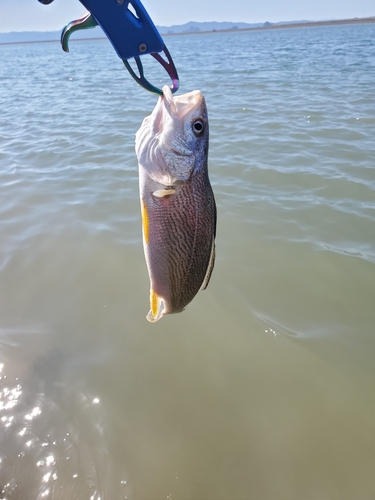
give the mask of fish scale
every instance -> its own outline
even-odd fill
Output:
[[[199,174],[182,186],[178,187],[176,194],[169,195],[167,199],[156,199],[152,196],[151,189],[149,195],[144,198],[148,204],[149,216],[149,235],[150,243],[146,251],[151,274],[153,277],[152,288],[159,295],[166,297],[166,288],[170,290],[169,301],[174,313],[183,310],[196,294],[204,280],[209,260],[212,243],[214,236],[214,230],[212,222],[215,218],[215,207],[211,187],[204,182],[203,176]]]

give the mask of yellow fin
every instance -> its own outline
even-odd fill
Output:
[[[162,190],[157,190],[153,192],[153,196],[160,198],[164,197],[168,195],[174,194],[176,191],[173,189],[160,189]]]
[[[146,244],[148,244],[149,238],[149,222],[147,206],[142,199],[141,206],[141,211],[142,223],[144,240]]]
[[[159,320],[163,315],[164,307],[164,303],[163,299],[156,294],[152,288],[150,291],[150,305],[151,309],[146,317],[148,321],[153,323]]]

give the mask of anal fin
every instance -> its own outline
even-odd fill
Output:
[[[150,294],[150,310],[146,318],[149,322],[153,323],[158,321],[164,314],[163,315],[164,309],[164,301],[151,287]]]

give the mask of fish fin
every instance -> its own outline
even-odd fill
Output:
[[[173,189],[160,189],[162,190],[157,190],[153,192],[153,196],[158,198],[162,198],[166,196],[174,194],[176,191]]]
[[[142,199],[141,204],[141,215],[142,219],[143,235],[145,243],[148,244],[149,238],[149,227],[148,210],[146,205],[144,201]]]
[[[209,283],[212,273],[215,261],[215,241],[213,240],[212,244],[210,257],[209,262],[205,276],[202,284],[200,290],[205,290],[207,287]]]
[[[153,323],[159,320],[164,314],[163,315],[164,309],[164,301],[151,287],[150,294],[150,306],[151,308],[146,318],[149,322]]]

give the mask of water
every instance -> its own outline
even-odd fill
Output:
[[[69,56],[55,43],[0,46],[0,273],[0,491],[2,499],[157,500],[373,500],[375,493],[374,392],[375,298],[375,25],[350,26],[175,37],[165,39],[180,72],[183,93],[199,87],[206,97],[210,120],[210,174],[218,206],[217,263],[208,289],[197,296],[184,313],[165,318],[153,326],[147,322],[149,284],[142,248],[134,134],[157,100],[133,83],[107,41],[72,43]]]

